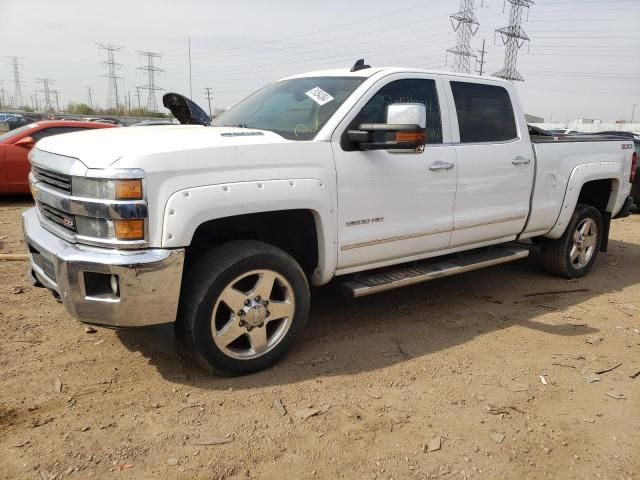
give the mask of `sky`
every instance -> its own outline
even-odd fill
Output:
[[[191,40],[192,82],[193,100],[207,109],[205,87],[212,88],[214,109],[230,106],[265,84],[295,73],[330,68],[350,67],[359,57],[374,66],[402,66],[451,71],[454,58],[445,51],[457,42],[449,16],[459,10],[459,0],[326,0],[313,4],[297,0],[255,1],[180,0],[110,0],[103,2],[80,0],[0,0],[0,84],[10,96],[13,92],[13,75],[6,56],[22,56],[22,92],[30,100],[35,90],[43,89],[37,78],[52,78],[62,106],[72,101],[88,103],[87,87],[91,87],[94,104],[105,106],[107,93],[106,71],[101,63],[107,55],[98,48],[98,43],[123,47],[115,56],[121,65],[120,96],[131,94],[131,104],[136,107],[135,87],[147,84],[138,50],[162,53],[156,65],[165,71],[156,77],[158,87],[190,96],[188,36]],[[523,27],[531,42],[520,50],[517,67],[526,81],[516,84],[525,112],[556,121],[569,121],[578,118],[597,118],[605,121],[630,120],[634,103],[636,121],[640,120],[640,0],[534,0]],[[475,13],[480,25],[471,47],[480,50],[485,39],[485,75],[499,71],[503,67],[504,47],[494,29],[508,25],[508,8],[499,0],[475,0]],[[148,99],[142,90],[142,106]],[[156,93],[161,110],[161,92]]]

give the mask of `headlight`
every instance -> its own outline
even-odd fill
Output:
[[[141,179],[104,179],[85,177],[73,177],[72,182],[72,194],[77,197],[94,198],[108,200],[143,200],[143,188]]]

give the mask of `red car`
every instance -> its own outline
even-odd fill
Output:
[[[0,194],[25,194],[30,192],[28,181],[30,166],[28,159],[29,152],[38,140],[48,136],[99,128],[112,128],[116,125],[93,122],[71,121],[38,121],[0,135]]]

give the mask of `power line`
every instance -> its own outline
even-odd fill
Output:
[[[453,70],[457,72],[466,73],[471,73],[471,58],[476,58],[476,55],[470,44],[472,38],[479,28],[479,23],[474,14],[474,0],[460,0],[459,11],[451,16],[451,20],[454,30],[457,34],[457,41],[456,46],[446,51],[455,55]]]
[[[146,51],[140,51],[137,53],[146,58],[146,65],[137,68],[147,74],[147,85],[139,87],[148,91],[147,101],[147,110],[151,112],[155,112],[158,110],[155,92],[159,90],[165,90],[162,88],[155,85],[155,75],[162,72],[165,71],[155,66],[155,60],[160,58],[164,55],[157,53]]]
[[[108,45],[97,44],[100,50],[103,50],[107,52],[107,60],[100,63],[107,68],[108,74],[102,75],[108,79],[108,84],[106,106],[107,109],[115,109],[118,116],[119,113],[119,104],[118,81],[121,77],[117,75],[117,71],[122,67],[122,64],[115,61],[115,53],[121,51],[123,47],[116,47],[110,44]]]
[[[13,79],[14,91],[13,100],[10,102],[13,107],[21,107],[23,104],[23,99],[21,85],[23,83],[20,76],[21,70],[23,66],[21,63],[22,57],[12,56],[7,56],[12,61],[8,64],[12,67],[13,73]]]
[[[533,0],[506,0],[511,4],[509,16],[509,26],[495,30],[500,35],[505,45],[505,56],[503,69],[491,75],[511,81],[525,81],[516,69],[517,57],[519,49],[530,39],[521,27],[523,10],[533,4]]]

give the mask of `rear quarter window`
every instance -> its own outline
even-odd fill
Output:
[[[451,82],[451,87],[455,103],[459,127],[461,143],[497,142],[517,139],[517,128],[512,104],[507,90],[500,86],[463,82]]]

